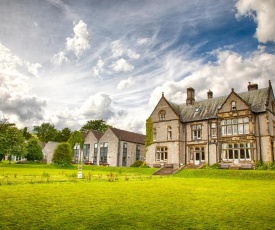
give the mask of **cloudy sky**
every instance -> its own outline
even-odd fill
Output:
[[[205,1],[193,0],[77,0],[0,0],[0,117],[16,123],[18,127],[26,126],[31,128],[44,122],[49,122],[59,129],[68,127],[74,130],[78,129],[89,120],[104,119],[109,124],[121,129],[143,133],[145,129],[145,121],[164,92],[166,98],[177,103],[184,103],[186,99],[186,88],[194,87],[197,100],[205,99],[209,88],[213,91],[214,97],[229,94],[233,87],[237,93],[246,91],[248,82],[258,83],[260,88],[267,87],[269,79],[275,84],[275,0],[211,0]]]

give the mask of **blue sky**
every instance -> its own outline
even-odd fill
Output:
[[[145,121],[164,92],[166,98],[176,103],[184,103],[186,99],[186,88],[191,87],[195,88],[196,100],[206,99],[206,93],[210,88],[216,97],[230,93],[232,87],[237,92],[246,91],[248,82],[257,83],[260,88],[267,87],[269,79],[274,83],[275,73],[275,14],[275,0],[240,0],[236,1],[226,0],[191,1],[187,0],[88,0],[44,0],[0,0],[0,116],[16,123],[19,127],[39,125],[43,122],[50,122],[60,129],[68,127],[73,130],[78,129],[90,119],[104,119],[109,124],[119,128],[142,133],[145,131]]]

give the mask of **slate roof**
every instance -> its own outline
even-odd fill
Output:
[[[171,107],[175,112],[180,117],[182,122],[186,122],[195,121],[199,120],[212,119],[217,117],[217,112],[225,102],[228,96],[223,96],[221,97],[217,97],[205,100],[193,102],[193,105],[180,104],[176,104],[169,101],[168,102]],[[255,90],[239,93],[237,93],[247,104],[251,106],[251,110],[257,113],[266,111],[266,103],[268,99],[269,93],[269,88],[264,88],[262,89]]]
[[[140,134],[127,131],[118,129],[116,128],[110,128],[113,133],[117,136],[119,140],[124,141],[130,142],[134,143],[145,144],[145,135]]]
[[[103,133],[99,131],[91,130],[91,131],[97,139],[98,140],[102,137],[104,133]]]

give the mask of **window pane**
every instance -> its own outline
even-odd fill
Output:
[[[249,122],[249,118],[248,117],[244,117],[246,118],[243,118],[244,123],[248,123]]]
[[[222,135],[226,135],[226,126],[222,126]]]
[[[243,124],[239,124],[238,126],[238,130],[239,134],[243,134]]]
[[[233,125],[233,134],[238,134],[238,126],[237,125]]]
[[[251,157],[251,153],[250,155],[251,150],[250,149],[246,149],[246,159],[250,159]]]
[[[228,158],[229,156],[229,159],[233,159],[233,150],[229,149],[231,150],[228,150],[229,154]]]
[[[239,151],[235,149],[234,152],[234,159],[238,159],[239,158],[238,153]]]
[[[237,119],[233,119],[232,124],[237,124],[237,122],[238,124]]]
[[[227,135],[232,135],[232,126],[227,126]]]
[[[245,159],[245,149],[240,149],[240,159]]]
[[[249,134],[249,124],[247,123],[245,124],[244,125],[244,132],[245,134]]]
[[[222,153],[222,159],[227,159],[226,152],[226,150],[223,150]]]
[[[231,124],[231,120],[227,120],[227,124]]]

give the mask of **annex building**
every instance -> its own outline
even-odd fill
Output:
[[[151,143],[147,148],[146,157],[146,163],[151,167],[161,167],[169,164],[176,168],[188,165],[199,165],[206,164],[211,165],[215,163],[234,165],[254,164],[256,161],[273,162],[275,158],[274,150],[275,132],[275,105],[273,89],[270,80],[266,88],[258,89],[258,85],[249,83],[246,92],[236,93],[233,88],[228,95],[217,97],[213,97],[213,92],[209,90],[205,100],[195,101],[195,90],[192,88],[188,88],[186,102],[181,104],[176,104],[167,100],[163,94],[148,120],[152,123],[152,130],[146,135],[153,135]]]
[[[129,166],[133,164],[136,160],[144,160],[145,142],[145,135],[140,134],[119,129],[110,127],[107,131],[103,133],[96,131],[92,130],[86,134],[84,134],[84,140],[83,151],[80,151],[78,144],[74,147],[74,151],[73,162],[77,163],[81,160],[82,164],[88,164],[110,166]]]

